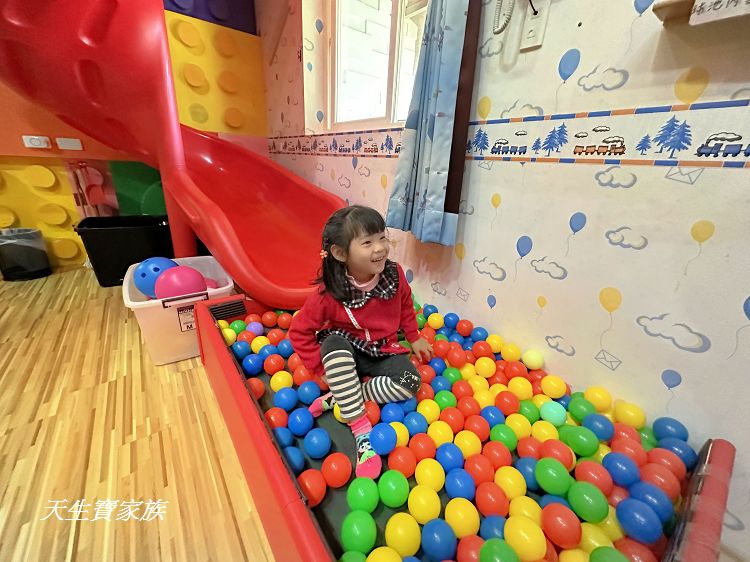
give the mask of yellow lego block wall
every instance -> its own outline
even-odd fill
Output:
[[[260,38],[249,34],[165,10],[175,90],[178,106],[180,122],[200,130],[258,136],[266,136],[266,113],[262,63],[262,48]]]
[[[82,242],[73,229],[73,225],[80,221],[64,163],[59,160],[51,159],[13,158],[0,158],[0,228],[36,228],[42,232],[46,242],[48,255],[53,267],[82,264],[87,258]]]

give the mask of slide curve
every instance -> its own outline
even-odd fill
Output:
[[[139,160],[160,169],[177,256],[192,252],[191,231],[197,234],[238,285],[251,296],[272,307],[299,308],[313,289],[310,283],[320,265],[320,233],[326,218],[345,203],[339,198],[293,174],[271,160],[216,137],[179,124],[173,88],[172,75],[162,3],[158,0],[36,0],[0,0],[0,78],[18,93],[48,110],[89,136],[123,152],[123,157]]]

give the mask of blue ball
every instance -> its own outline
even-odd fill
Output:
[[[469,340],[468,340],[463,343],[462,344],[462,349],[466,351],[471,351],[473,347],[473,342]]]
[[[453,469],[462,468],[464,465],[464,459],[463,454],[457,445],[453,443],[444,443],[437,448],[435,458],[441,465],[446,473],[447,473]]]
[[[432,367],[435,372],[438,376],[442,375],[446,367],[446,363],[441,357],[435,357],[429,361],[429,366]]]
[[[674,437],[667,437],[658,441],[658,447],[669,450],[679,457],[685,465],[689,472],[697,464],[698,456],[694,449],[685,441]]]
[[[176,262],[170,259],[162,257],[152,257],[141,262],[135,269],[133,276],[134,283],[137,289],[151,298],[156,298],[155,289],[155,285],[156,281],[163,271],[179,265]]]
[[[303,439],[303,447],[306,454],[313,459],[320,459],[326,456],[329,452],[331,448],[331,440],[327,430],[320,428],[312,428]]]
[[[287,427],[278,427],[274,428],[273,432],[278,444],[282,449],[288,447],[292,445],[294,439],[292,434]]]
[[[436,335],[443,335],[447,338],[448,338],[452,335],[453,331],[449,328],[445,326],[436,331]]]
[[[657,440],[661,440],[667,438],[675,438],[687,442],[689,437],[688,430],[682,423],[675,419],[670,417],[660,417],[653,421],[653,432]]]
[[[460,497],[472,501],[475,495],[475,484],[470,474],[464,468],[454,468],[446,473],[445,490],[449,498],[453,498]]]
[[[237,341],[230,346],[233,353],[237,360],[241,361],[247,356],[251,353],[251,349],[250,344],[245,341]]]
[[[402,401],[396,402],[402,409],[405,414],[416,411],[417,401],[415,397],[410,398]]]
[[[611,452],[604,456],[602,463],[603,467],[609,472],[615,484],[626,488],[640,480],[640,472],[636,463],[629,457],[623,453]]]
[[[637,541],[648,544],[653,544],[661,537],[663,530],[663,526],[657,515],[649,505],[640,501],[635,499],[628,498],[621,501],[616,508],[616,517],[622,528],[631,538]]]
[[[274,406],[281,408],[288,412],[292,411],[296,407],[298,400],[297,392],[292,388],[283,388],[274,394],[273,401]]]
[[[387,455],[396,447],[397,439],[397,434],[393,427],[387,423],[380,422],[374,426],[370,433],[370,439],[373,450],[380,455]]]
[[[480,341],[484,341],[489,336],[488,332],[485,328],[481,327],[475,327],[472,331],[470,337],[475,342]]]
[[[307,408],[302,407],[296,409],[289,414],[287,426],[294,435],[298,437],[306,435],[313,426],[314,420],[312,415]]]
[[[246,376],[255,376],[259,374],[263,371],[263,365],[264,359],[260,356],[256,354],[252,354],[245,357],[242,361],[242,368]]]
[[[563,505],[567,507],[572,510],[571,506],[565,498],[555,495],[550,494],[546,494],[541,497],[539,502],[539,506],[543,508],[552,503],[558,503]]]
[[[428,304],[423,305],[423,314],[425,318],[429,318],[430,315],[438,312],[438,308],[436,306]]]
[[[465,338],[461,335],[457,333],[453,333],[449,338],[449,342],[456,342],[463,345],[464,341],[465,343]]]
[[[460,319],[458,315],[454,313],[447,313],[444,317],[444,325],[450,329],[455,329]]]
[[[298,397],[301,402],[309,406],[316,399],[320,396],[321,392],[320,387],[313,381],[307,381],[300,385],[297,391]]]
[[[299,475],[303,471],[305,463],[304,455],[299,448],[293,446],[289,446],[281,450],[287,462],[295,475]]]
[[[294,352],[294,350],[291,341],[288,339],[284,339],[279,342],[278,346],[278,351],[281,356],[285,358],[289,358]]]
[[[411,412],[406,415],[403,422],[409,433],[410,437],[411,437],[419,433],[426,433],[428,428],[428,423],[425,417],[421,413],[414,411],[416,412]]]
[[[540,490],[535,475],[535,468],[537,463],[537,459],[530,457],[521,457],[516,462],[515,468],[523,475],[525,482],[526,480],[527,489],[533,491]]]
[[[448,378],[441,376],[436,376],[431,383],[431,385],[436,395],[440,391],[444,390],[449,391],[451,390],[452,384]]]
[[[493,426],[501,424],[505,422],[505,416],[501,410],[495,406],[487,406],[480,411],[481,415],[488,423],[491,429]]]
[[[566,394],[559,398],[554,400],[557,402],[567,409],[571,400],[571,396]]]
[[[494,356],[496,361],[502,359],[502,355],[499,353],[495,353]]]
[[[674,507],[668,496],[658,487],[650,483],[641,481],[632,485],[629,489],[630,498],[641,501],[651,507],[657,515],[662,523],[665,524],[670,520],[674,513]]]
[[[437,518],[427,522],[422,529],[422,550],[430,559],[437,560],[453,560],[457,549],[457,539],[455,533],[445,520]]]
[[[487,540],[494,538],[504,539],[504,528],[506,521],[505,517],[497,515],[491,515],[484,518],[483,519],[480,526],[479,534],[482,539]]]
[[[401,422],[404,418],[404,412],[402,408],[397,404],[393,403],[388,403],[383,406],[381,410],[381,415],[380,419],[386,423],[397,422]]]
[[[582,421],[582,425],[592,431],[600,441],[609,441],[614,435],[614,425],[608,418],[601,414],[592,413],[586,416]]]
[[[279,349],[275,346],[269,344],[261,348],[258,355],[264,359],[264,360],[271,355],[279,354]]]
[[[402,562],[421,562],[417,557],[413,556],[409,556],[405,558],[403,558]]]

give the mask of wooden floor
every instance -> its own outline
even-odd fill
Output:
[[[198,358],[155,368],[140,341],[138,323],[122,302],[121,287],[100,288],[91,270],[78,269],[39,280],[13,283],[0,281],[0,560],[29,562],[45,560],[108,561],[194,560],[199,561],[272,560],[272,556],[230,438]],[[150,499],[168,501],[162,520],[153,512],[151,521],[140,520]],[[71,508],[78,499],[89,504],[76,517],[76,510],[52,511],[52,500]],[[98,520],[94,520],[97,501],[118,500],[110,516],[100,507]],[[133,500],[143,502],[129,521],[120,503]]]

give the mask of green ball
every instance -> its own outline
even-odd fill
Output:
[[[339,562],[366,562],[366,557],[363,553],[355,551],[349,551],[344,553],[339,560]]]
[[[578,391],[571,394],[571,400],[574,398],[584,398],[584,393],[580,391]]]
[[[571,431],[575,426],[564,424],[557,428],[558,432],[559,438],[562,442],[567,444],[567,440],[569,437]]]
[[[443,334],[436,334],[435,337],[435,341],[448,341],[448,337]]]
[[[374,519],[369,513],[359,510],[355,510],[350,512],[343,520],[341,531],[341,542],[345,551],[355,551],[365,554],[370,552],[373,548],[375,544],[377,533],[377,528]]]
[[[657,446],[658,442],[656,438],[652,428],[648,426],[644,426],[639,432],[640,433],[641,441],[643,447],[647,452]]]
[[[480,562],[519,562],[519,558],[515,551],[509,546],[505,540],[497,538],[491,538],[485,542],[480,549]]]
[[[441,411],[449,407],[455,407],[457,404],[457,400],[454,394],[447,390],[441,390],[435,395],[434,400],[439,406]]]
[[[599,445],[599,441],[596,435],[589,429],[585,427],[573,427],[566,435],[566,443],[574,452],[578,456],[590,456],[597,452]]]
[[[397,508],[403,505],[407,500],[409,492],[409,485],[407,480],[403,474],[396,470],[388,470],[381,475],[377,485],[380,497],[383,503],[388,507]]]
[[[245,330],[247,326],[245,322],[241,320],[234,320],[229,326],[230,330],[231,329],[238,335]]]
[[[538,407],[530,400],[521,400],[520,403],[519,413],[528,419],[531,425],[540,419],[540,412]]]
[[[378,505],[379,501],[379,494],[377,485],[373,479],[361,477],[357,477],[352,481],[347,490],[346,499],[351,510],[360,510],[368,513],[372,513]]]
[[[534,470],[534,474],[538,484],[545,492],[555,495],[562,496],[568,491],[572,484],[573,480],[564,465],[556,459],[550,458],[541,458],[536,464]]]
[[[416,315],[417,324],[419,329],[422,329],[425,325],[427,321],[426,317],[424,316],[425,315],[420,313]]]
[[[415,313],[420,312],[418,311],[422,308],[420,304],[413,298],[413,305]]]
[[[551,423],[558,428],[564,424],[567,418],[565,407],[554,401],[548,401],[541,405],[540,412],[541,418]]]
[[[514,451],[518,444],[518,439],[513,430],[504,424],[498,424],[491,428],[490,435],[490,440],[502,442],[510,451]]]
[[[442,375],[446,378],[453,384],[458,381],[462,379],[462,376],[459,370],[454,367],[448,367],[443,371]]]
[[[592,403],[581,396],[580,397],[576,396],[575,398],[572,398],[569,404],[568,409],[571,415],[577,422],[581,423],[586,416],[591,414],[596,413],[596,408]]]
[[[589,558],[589,562],[629,562],[629,558],[614,548],[606,546],[596,548],[592,551]]]
[[[587,522],[596,524],[602,521],[607,517],[609,510],[607,499],[604,495],[597,487],[590,483],[586,482],[574,482],[568,491],[567,498],[574,512],[582,519]]]

